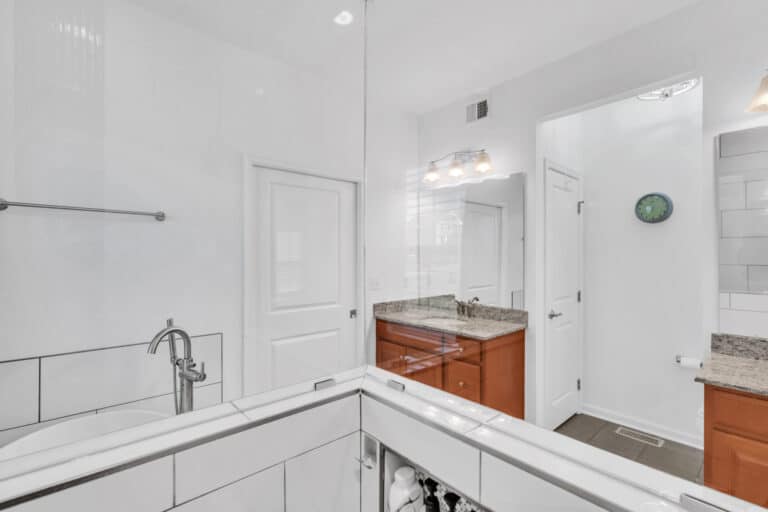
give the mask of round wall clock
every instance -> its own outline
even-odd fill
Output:
[[[665,221],[672,215],[673,209],[673,203],[670,197],[662,193],[650,193],[641,197],[637,202],[635,208],[635,213],[638,219],[647,223],[659,223]]]

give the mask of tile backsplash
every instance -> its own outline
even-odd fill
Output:
[[[0,446],[42,428],[73,417],[121,409],[141,409],[170,414],[174,414],[172,373],[167,347],[161,346],[156,355],[147,354],[147,343],[52,355],[47,355],[21,360],[0,362],[0,436]],[[203,408],[222,402],[222,334],[193,336],[193,354],[196,361],[206,363],[207,380],[196,385],[195,408]]]

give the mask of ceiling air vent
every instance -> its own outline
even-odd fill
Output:
[[[478,102],[471,104],[466,107],[466,122],[469,123],[482,119],[488,116],[488,104],[487,100],[482,100]]]

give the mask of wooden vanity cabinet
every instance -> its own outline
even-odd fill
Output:
[[[524,330],[485,341],[481,341],[450,335],[427,329],[423,329],[377,320],[377,366],[417,381],[443,390],[469,400],[477,402],[518,418],[524,418]]]
[[[768,397],[705,385],[705,438],[704,461],[704,483],[709,487],[768,508]]]

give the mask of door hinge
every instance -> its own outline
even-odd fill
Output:
[[[581,389],[581,379],[579,379],[581,378],[577,379],[577,390],[580,391]]]
[[[582,299],[582,292],[583,291],[579,290],[577,292],[577,302],[580,303],[581,303]]]
[[[582,200],[581,200],[577,202],[577,214],[581,214],[582,212],[583,206],[585,202]]]
[[[351,309],[349,312],[349,318],[352,319],[358,318],[357,317],[357,309]]]

